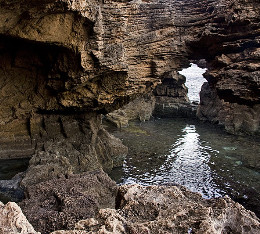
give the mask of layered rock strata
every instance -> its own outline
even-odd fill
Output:
[[[186,78],[182,75],[177,72],[168,74],[163,77],[162,83],[158,85],[154,91],[156,101],[155,108],[153,112],[154,116],[163,118],[183,117],[196,118],[196,113],[197,105],[192,104],[189,100],[187,95],[188,91],[187,87],[185,85]]]
[[[253,233],[258,233],[260,230],[260,223],[258,218],[251,212],[246,210],[240,205],[234,202],[228,197],[208,200],[202,199],[200,195],[189,191],[182,187],[170,186],[151,186],[147,187],[138,185],[125,185],[120,187],[119,192],[119,196],[117,202],[117,209],[101,209],[96,217],[80,221],[75,226],[75,230],[67,231],[55,231],[54,234],[85,233]]]
[[[217,15],[210,24],[207,24],[201,38],[196,46],[198,48],[203,44],[207,52],[208,70],[204,77],[208,80],[208,84],[202,87],[201,102],[198,112],[199,119],[208,120],[218,123],[225,126],[226,130],[232,133],[253,134],[251,133],[259,134],[260,114],[260,87],[259,79],[260,75],[259,71],[260,49],[260,29],[259,25],[260,19],[260,7],[259,2],[249,1],[219,1],[219,7],[214,9]]]
[[[40,125],[30,128],[36,114],[43,118],[45,114],[57,116],[73,115],[81,113],[106,113],[118,108],[140,93],[150,92],[161,81],[167,84],[169,75],[188,66],[190,60],[207,59],[208,69],[207,77],[211,89],[225,104],[227,111],[219,113],[216,118],[234,132],[240,131],[246,123],[253,126],[247,132],[258,132],[259,126],[258,112],[259,98],[259,3],[255,1],[224,1],[220,0],[210,1],[187,0],[181,1],[158,0],[144,1],[72,1],[63,0],[55,1],[32,1],[30,5],[23,1],[8,1],[2,0],[0,12],[1,17],[0,30],[0,73],[1,79],[0,84],[1,96],[0,100],[1,158],[32,156],[35,152],[35,143],[40,141],[32,136],[31,132],[37,131]],[[184,98],[185,91],[182,84],[177,82],[176,88],[167,88],[171,96]],[[202,109],[206,106],[202,104],[200,110],[201,118],[212,120],[209,114]],[[160,96],[165,88],[161,86],[156,93]],[[237,109],[243,110],[238,118]],[[217,105],[211,108],[218,109]],[[164,97],[162,102],[167,102]],[[172,82],[166,86],[172,86]]]

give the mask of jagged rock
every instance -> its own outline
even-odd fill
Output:
[[[228,197],[212,199],[208,200],[201,197],[198,193],[194,193],[189,191],[183,187],[166,185],[167,186],[148,186],[148,187],[137,185],[125,185],[120,187],[117,208],[119,209],[104,209],[100,210],[96,218],[87,219],[79,222],[75,225],[75,230],[69,231],[56,231],[52,234],[89,233],[202,233],[250,233],[254,234],[260,232],[260,222],[253,212],[245,210],[240,204],[234,202]]]
[[[2,0],[0,11],[0,129],[0,158],[31,157],[36,151],[37,145],[49,140],[53,137],[36,138],[31,133],[42,127],[42,121],[31,124],[37,114],[43,119],[45,115],[64,116],[93,112],[100,114],[106,114],[124,105],[138,94],[150,93],[160,81],[164,82],[183,68],[187,67],[192,60],[206,59],[208,70],[206,77],[211,87],[220,99],[230,104],[229,111],[232,115],[236,115],[233,105],[243,105],[241,115],[258,114],[259,96],[259,2],[255,0],[250,1],[238,0],[215,0],[211,1],[185,0],[115,1],[111,0],[99,1],[66,0],[34,1],[30,4],[23,0],[18,2]],[[173,98],[185,98],[186,92],[181,79],[174,75],[172,81],[176,80],[174,88],[169,84],[157,89],[158,94],[165,90]],[[259,121],[255,117],[247,120],[254,125],[253,129],[249,128],[249,132],[259,132]],[[54,132],[63,132],[58,127]],[[225,111],[224,115],[228,118],[229,113]]]
[[[198,105],[196,104],[190,103],[177,98],[173,98],[165,96],[159,96],[161,97],[156,97],[156,103],[155,108],[153,113],[155,117],[164,118],[184,117],[189,118],[196,118],[197,109]]]
[[[155,97],[151,94],[149,95],[143,95],[137,98],[118,110],[116,110],[106,115],[106,119],[111,122],[119,128],[123,127],[127,127],[130,120],[139,120],[142,122],[150,120],[151,117],[154,110],[155,104]]]
[[[28,221],[22,212],[21,208],[15,203],[14,202],[10,202],[5,205],[1,202],[0,203],[0,233],[3,234],[19,234],[17,233],[25,234],[29,234],[27,233],[34,234],[39,234],[41,233],[35,231],[33,227]]]
[[[242,105],[242,104],[226,102],[218,97],[216,89],[210,87],[208,83],[204,83],[204,84],[200,93],[201,101],[198,108],[197,113],[198,118],[204,121],[210,121],[218,124],[224,126],[227,131],[233,134],[259,134],[260,114],[260,104],[255,105],[251,106]]]
[[[188,90],[185,85],[186,77],[176,72],[172,72],[166,75],[165,75],[162,81],[162,84],[158,85],[154,91],[154,93],[156,100],[155,108],[153,112],[154,116],[162,118],[183,117],[196,118],[196,111],[197,105],[191,104],[187,96]]]
[[[204,35],[195,47],[199,48],[201,42],[206,47],[211,46],[206,51],[211,58],[207,59],[208,70],[204,76],[208,80],[209,86],[204,86],[202,92],[206,93],[201,96],[201,104],[198,113],[199,118],[221,123],[230,133],[259,134],[260,129],[259,126],[260,122],[259,115],[260,92],[259,73],[260,48],[259,37],[259,27],[260,11],[259,2],[251,1],[229,1],[219,1],[218,7],[215,7],[216,16],[212,23],[207,25]]]
[[[123,164],[124,159],[127,154],[128,150],[122,143],[121,141],[108,133],[101,125],[101,116],[93,113],[91,114],[73,115],[64,116],[60,115],[54,116],[47,116],[45,115],[43,119],[40,117],[34,121],[31,121],[31,126],[38,126],[38,122],[42,122],[44,127],[38,127],[31,131],[31,136],[39,141],[37,144],[36,152],[31,159],[29,163],[29,166],[22,181],[24,187],[54,178],[64,178],[69,175],[75,173],[79,173],[103,168],[106,171],[110,171],[113,167],[117,167]]]
[[[77,221],[95,216],[99,209],[106,208],[115,208],[115,198],[117,194],[117,184],[109,178],[108,175],[101,171],[96,171],[94,172],[85,173],[78,175],[70,175],[66,178],[49,180],[49,181],[30,186],[27,189],[27,198],[19,204],[28,219],[35,229],[43,233],[47,233],[59,229],[72,229]]]

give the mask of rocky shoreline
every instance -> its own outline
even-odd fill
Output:
[[[0,159],[31,158],[29,167],[19,182],[26,192],[26,198],[20,204],[27,217],[37,230],[46,233],[60,229],[73,229],[76,222],[75,231],[60,231],[55,233],[128,233],[181,232],[216,233],[223,232],[254,233],[259,231],[259,221],[254,214],[227,198],[206,201],[181,187],[167,186],[144,187],[137,185],[117,187],[102,170],[108,172],[123,163],[127,150],[120,140],[109,134],[102,126],[102,116],[116,110],[119,121],[109,115],[117,126],[127,125],[128,119],[138,118],[142,121],[149,119],[153,109],[157,104],[157,112],[165,116],[181,115],[194,116],[195,111],[188,102],[185,78],[177,72],[188,66],[190,62],[205,59],[208,70],[205,76],[208,82],[202,87],[201,98],[197,113],[199,119],[220,124],[233,134],[249,134],[258,136],[260,131],[260,82],[259,78],[260,42],[259,32],[260,18],[260,9],[258,0],[140,0],[136,1],[120,0],[52,0],[14,1],[0,0]],[[0,233],[35,233],[18,206],[14,203],[0,204]],[[11,194],[18,184],[3,184]],[[117,111],[127,103],[131,110]]]
[[[155,186],[125,185],[117,187],[113,181],[106,175],[102,172],[95,172],[60,180],[53,180],[45,183],[41,183],[34,187],[30,188],[28,198],[20,204],[22,211],[16,203],[10,202],[6,205],[0,204],[0,229],[1,233],[50,233],[60,234],[65,233],[71,234],[88,233],[250,233],[254,234],[260,232],[260,221],[253,212],[247,210],[227,197],[207,200],[202,198],[200,194],[192,192],[181,186],[167,185]]]

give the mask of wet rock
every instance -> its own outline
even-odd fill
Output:
[[[76,233],[250,233],[254,234],[260,232],[260,223],[258,218],[250,211],[245,210],[242,206],[227,197],[207,200],[202,198],[199,194],[191,192],[183,187],[169,186],[148,186],[148,187],[137,185],[125,185],[120,187],[117,202],[117,210],[113,209],[101,209],[95,219],[88,219],[80,221],[75,226],[75,230],[71,231],[56,231],[55,234]]]
[[[24,173],[18,173],[18,174],[14,176],[11,180],[0,180],[0,195],[2,202],[3,200],[16,202],[21,201],[24,197],[24,192],[22,188],[20,187],[20,183],[24,175]]]
[[[36,185],[30,186],[27,189],[27,198],[19,204],[27,218],[37,231],[44,233],[60,229],[72,229],[77,221],[95,216],[99,209],[106,208],[115,208],[115,199],[117,192],[117,185],[108,176],[108,175],[101,171],[96,171],[94,172],[85,173],[78,175],[70,175],[66,178],[49,180],[49,181],[40,183]]]
[[[14,202],[10,202],[5,205],[4,204],[0,202],[0,233],[5,234],[5,233],[12,234],[16,234],[20,233],[24,234],[28,233],[35,234],[40,233],[35,231],[33,227],[28,221],[22,212],[21,208],[15,203]]]

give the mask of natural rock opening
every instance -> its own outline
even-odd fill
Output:
[[[1,1],[0,14],[0,133],[0,158],[21,158],[31,156],[30,165],[22,181],[22,186],[28,187],[54,178],[64,180],[75,174],[102,168],[107,171],[121,164],[127,150],[119,140],[108,134],[101,124],[101,115],[117,109],[139,95],[146,98],[152,91],[156,98],[155,112],[157,116],[194,116],[195,111],[187,111],[188,100],[184,77],[179,74],[180,69],[188,66],[190,61],[206,58],[208,70],[205,75],[208,83],[203,85],[198,113],[200,119],[222,124],[231,133],[259,134],[260,117],[259,50],[259,35],[260,9],[256,0],[210,0],[206,1],[192,0],[146,0],[140,1],[112,0],[96,1],[66,0],[28,1],[20,1]],[[137,116],[142,121],[149,118],[154,102],[144,102],[150,111],[145,112],[139,111]],[[63,193],[61,199],[56,200],[58,204],[62,201],[70,202]],[[59,198],[58,191],[53,199]],[[62,209],[57,205],[58,211]],[[160,83],[154,91],[155,86]]]
[[[200,91],[202,86],[204,82],[206,82],[205,78],[203,77],[203,73],[205,73],[207,69],[205,68],[201,68],[197,65],[195,63],[191,63],[189,68],[184,69],[178,73],[185,76],[186,78],[185,86],[188,88],[188,93],[187,95],[191,103],[198,104],[199,104],[200,100]]]

